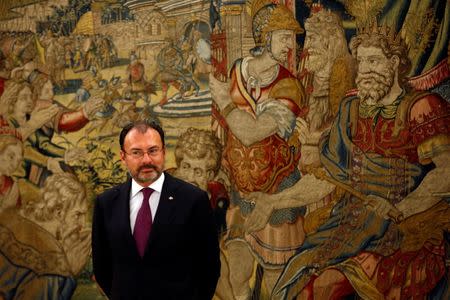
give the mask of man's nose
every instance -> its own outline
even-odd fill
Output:
[[[186,173],[187,181],[192,182],[194,182],[196,179],[195,173],[193,169],[190,170]]]
[[[359,74],[360,73],[366,73],[370,71],[370,68],[368,63],[364,62],[359,62],[358,67]]]
[[[286,44],[286,47],[289,49],[293,49],[294,47],[294,38],[290,38],[290,40],[289,38]]]
[[[142,161],[153,161],[153,158],[148,152],[144,152],[142,159]]]

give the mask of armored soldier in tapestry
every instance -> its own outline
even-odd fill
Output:
[[[225,237],[225,249],[228,254],[228,262],[230,283],[236,299],[247,299],[251,296],[250,281],[255,263],[263,274],[262,278],[266,289],[271,291],[284,265],[302,243],[304,238],[303,219],[305,208],[300,206],[274,211],[262,229],[249,231],[252,224],[248,216],[252,214],[255,205],[247,197],[248,193],[276,194],[298,182],[304,181],[297,166],[302,152],[295,119],[306,115],[307,109],[304,89],[296,77],[283,65],[288,61],[289,54],[294,48],[296,34],[304,33],[292,13],[284,4],[275,4],[260,1],[252,4],[252,27],[255,47],[251,49],[251,56],[238,59],[231,68],[229,86],[225,86],[217,81],[210,82],[211,89],[230,91],[228,95],[220,95],[214,99],[220,108],[222,121],[225,125],[227,136],[224,153],[224,169],[230,177],[231,185],[231,205],[227,215],[229,231]],[[316,187],[321,193],[313,196],[315,201],[319,201],[331,192],[330,186],[317,180]]]
[[[446,0],[246,0],[156,1],[96,0],[21,0],[0,2],[0,250],[0,299],[98,299],[104,296],[93,278],[90,256],[90,222],[94,196],[126,179],[127,175],[119,159],[118,132],[132,120],[149,119],[161,124],[166,133],[167,171],[208,191],[215,214],[223,268],[214,299],[228,300],[241,299],[449,299],[449,178],[450,26],[450,3]]]

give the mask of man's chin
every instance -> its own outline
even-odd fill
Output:
[[[311,57],[306,61],[305,66],[306,69],[313,72],[317,72],[320,71],[325,67],[326,61],[323,57],[315,56],[313,57]]]
[[[154,171],[149,174],[144,175],[140,174],[134,179],[139,183],[144,183],[153,182],[157,180],[161,174],[162,173]]]
[[[360,93],[359,97],[363,100],[364,100],[368,103],[373,103],[371,104],[379,103],[383,98],[385,94],[383,93],[377,93],[373,91],[371,92],[370,92],[362,94]]]
[[[288,59],[288,55],[287,54],[283,55],[285,54],[282,54],[278,55],[276,58],[275,56],[275,60],[282,64],[286,63]]]

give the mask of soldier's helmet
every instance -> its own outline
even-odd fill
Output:
[[[252,32],[256,47],[261,47],[265,45],[267,41],[267,35],[271,32],[278,30],[291,30],[295,32],[293,33],[300,34],[304,32],[303,29],[295,18],[293,14],[285,5],[279,4],[275,4],[271,3],[263,6],[254,12],[252,19]]]

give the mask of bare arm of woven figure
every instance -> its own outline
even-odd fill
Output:
[[[286,105],[274,99],[269,99],[257,105],[256,112],[256,117],[246,111],[236,108],[231,111],[226,118],[228,124],[231,130],[238,139],[246,146],[262,140],[274,134],[277,134],[283,138],[288,138],[291,134],[295,127],[295,115]]]
[[[295,185],[276,194],[270,194],[259,192],[250,193],[247,197],[248,200],[253,201],[255,205],[253,210],[246,220],[244,226],[247,232],[252,232],[262,229],[267,223],[272,212],[277,209],[304,206],[319,201],[332,192],[335,188],[335,186],[327,181],[318,179],[314,175],[308,174],[300,179]]]
[[[45,124],[52,120],[53,117],[57,114],[59,110],[58,106],[55,104],[46,108],[33,111],[30,118],[24,125],[19,128],[23,140],[25,140],[33,133],[40,128]]]
[[[436,167],[428,173],[417,188],[409,194],[400,202],[396,206],[403,214],[405,218],[422,212],[430,208],[442,200],[442,195],[446,194],[447,198],[450,193],[450,174],[450,151],[445,151],[431,158]]]
[[[255,115],[251,114],[247,111],[238,108],[232,102],[229,93],[230,90],[229,83],[224,83],[219,81],[210,75],[210,86],[212,98],[218,106],[230,129],[237,138],[246,146],[248,146],[269,136],[277,133],[282,137],[286,137],[290,135],[295,127],[295,115],[287,106],[275,99],[269,99],[257,105]]]
[[[230,89],[230,85],[229,82],[224,82],[220,81],[214,77],[215,76],[211,73],[209,77],[209,86],[211,93],[212,100],[214,101],[221,111],[225,109],[225,107],[231,103],[231,98],[229,94]]]

